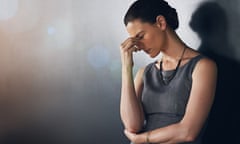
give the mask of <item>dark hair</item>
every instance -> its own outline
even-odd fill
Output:
[[[160,15],[164,16],[168,25],[174,30],[176,30],[177,29],[179,25],[178,16],[175,8],[172,8],[166,1],[162,0],[137,0],[130,6],[124,18],[124,23],[125,25],[129,24],[127,23],[136,19],[140,19],[143,22],[148,22],[152,24],[154,24],[156,21],[156,17]]]

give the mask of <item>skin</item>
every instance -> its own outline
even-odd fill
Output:
[[[184,48],[186,48],[181,65],[180,66],[184,65],[191,59],[199,54],[198,52],[186,46],[172,29],[168,26],[164,17],[160,15],[156,19],[156,24],[144,23],[138,19],[132,21],[127,24],[126,28],[130,36],[121,44],[120,49],[122,65],[122,84],[120,106],[120,113],[122,121],[125,127],[125,131],[124,132],[128,139],[136,144],[142,144],[146,143],[147,134],[149,134],[149,139],[151,143],[172,144],[191,141],[195,140],[207,118],[213,102],[215,93],[217,70],[216,64],[211,60],[207,58],[203,58],[197,63],[192,75],[192,88],[184,117],[180,122],[161,128],[156,129],[148,132],[138,133],[142,128],[144,123],[144,113],[141,101],[141,95],[143,87],[143,82],[142,80],[144,68],[139,69],[134,79],[133,76],[133,53],[142,50],[151,57],[154,58],[161,52],[163,55],[162,59],[163,63],[163,70],[170,70],[175,68]],[[159,63],[157,63],[155,67],[159,68]],[[137,50],[133,45],[137,45]]]

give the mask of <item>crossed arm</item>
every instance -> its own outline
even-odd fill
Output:
[[[133,142],[137,144],[141,144],[146,143],[147,135],[150,142],[151,143],[172,144],[184,142],[194,141],[198,135],[202,128],[207,118],[212,105],[214,99],[216,83],[217,75],[217,69],[216,64],[212,61],[208,59],[204,58],[198,62],[193,72],[192,77],[193,81],[190,95],[185,114],[183,118],[180,122],[161,128],[157,129],[151,131],[138,134],[136,133],[142,128],[144,116],[140,102],[139,98],[141,93],[141,90],[143,85],[141,79],[142,79],[143,69],[139,70],[135,78],[134,85],[132,82],[132,90],[133,96],[135,96],[137,100],[137,104],[132,101],[122,101],[121,106],[121,117],[125,127],[125,135]],[[130,87],[129,85],[122,90],[122,98],[130,97],[126,91]],[[133,107],[137,105],[134,109]],[[128,107],[125,106],[128,105]]]

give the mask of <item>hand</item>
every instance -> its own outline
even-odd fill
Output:
[[[133,58],[132,53],[141,50],[138,45],[139,38],[129,38],[127,39],[122,43],[120,47],[121,55],[122,65],[124,66],[128,66],[132,67],[133,65]]]
[[[128,139],[135,144],[144,144],[146,141],[146,137],[145,133],[141,134],[138,134],[130,132],[126,130],[124,130],[124,132]]]

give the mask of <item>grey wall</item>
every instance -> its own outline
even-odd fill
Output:
[[[216,90],[215,98],[211,112],[208,120],[208,124],[205,135],[204,139],[204,143],[206,144],[219,143],[217,144],[232,143],[239,143],[239,137],[236,131],[239,130],[240,126],[239,124],[240,118],[238,114],[240,109],[239,102],[239,94],[240,68],[239,41],[240,35],[239,31],[240,17],[240,13],[239,9],[240,5],[239,1],[235,0],[228,1],[226,0],[217,0],[215,1],[208,1],[200,5],[193,14],[190,23],[191,28],[196,32],[201,40],[201,43],[198,49],[200,51],[204,54],[215,60],[217,64],[218,68],[218,80]]]
[[[73,144],[81,143],[94,144],[96,143],[117,144],[129,143],[123,133],[123,129],[119,114],[119,107],[121,76],[120,71],[121,66],[119,52],[119,45],[128,36],[125,30],[122,20],[123,16],[129,5],[133,1],[129,0],[114,1],[110,0],[104,1],[90,0],[0,0],[0,143],[5,144]],[[192,15],[202,0],[186,0],[182,1],[176,0],[169,0],[169,3],[176,7],[179,13],[180,21],[180,28],[176,31],[188,45],[196,49],[201,45],[201,40],[198,35],[188,26]],[[236,0],[220,0],[216,2],[223,6],[230,21],[229,39],[235,54],[234,59],[240,60],[239,39],[239,33],[240,3]],[[133,57],[136,61],[134,70],[136,70],[152,60],[143,53],[139,53]],[[225,52],[224,48],[221,53]]]
[[[216,0],[215,2],[219,4],[223,9],[226,13],[228,24],[229,22],[228,28],[229,28],[227,32],[229,42],[232,47],[234,53],[232,56],[228,56],[231,57],[239,61],[240,61],[240,46],[239,48],[240,42],[240,27],[239,29],[240,23],[240,1],[236,0],[230,0],[232,1],[224,0]],[[227,51],[229,50],[223,50],[223,53]]]

